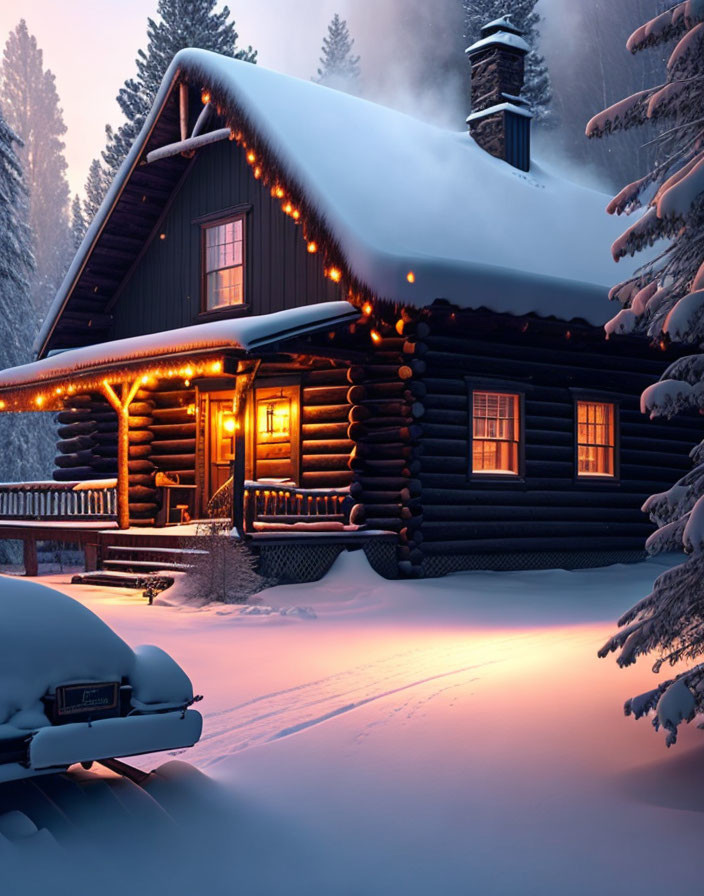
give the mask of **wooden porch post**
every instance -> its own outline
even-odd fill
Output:
[[[244,508],[245,458],[246,443],[245,430],[246,403],[244,395],[238,395],[236,399],[235,418],[236,427],[234,442],[233,476],[232,499],[232,528],[238,532],[241,538],[245,536]]]
[[[121,383],[121,395],[120,399],[108,381],[103,381],[103,392],[110,404],[116,412],[118,420],[118,431],[117,446],[118,450],[117,467],[117,520],[119,529],[128,529],[130,524],[129,511],[129,407],[139,388],[141,380],[137,379],[131,385],[127,382]]]
[[[247,395],[256,377],[261,361],[257,360],[249,370],[237,376],[233,410],[235,418],[234,458],[232,466],[232,530],[237,532],[241,538],[245,538],[245,489],[244,485],[246,472],[246,434],[245,430],[246,420]]]

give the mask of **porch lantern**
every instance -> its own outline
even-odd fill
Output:
[[[290,398],[281,397],[261,402],[258,409],[258,433],[261,441],[284,441],[290,438]]]

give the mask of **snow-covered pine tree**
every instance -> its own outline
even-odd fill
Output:
[[[587,126],[587,136],[595,137],[653,122],[658,126],[658,161],[646,174],[623,189],[610,203],[608,211],[619,214],[646,208],[611,248],[615,259],[658,245],[657,253],[646,261],[635,276],[613,288],[610,295],[624,306],[607,326],[607,334],[642,331],[654,338],[694,344],[699,353],[674,361],[658,383],[649,386],[641,397],[641,409],[652,417],[704,410],[704,226],[704,0],[685,0],[638,28],[626,42],[630,52],[670,45],[665,81],[622,100],[593,118]],[[704,441],[690,452],[695,468],[667,491],[650,497],[644,507],[659,528],[646,543],[650,553],[684,550],[689,559],[658,577],[650,594],[621,617],[618,632],[601,648],[600,657],[619,650],[618,665],[626,666],[648,653],[657,653],[654,671],[683,660],[693,660],[704,654]],[[639,718],[654,709],[653,724],[666,730],[668,746],[676,741],[678,725],[704,711],[704,664],[700,663],[625,703],[625,712]]]
[[[531,48],[526,58],[525,67],[525,82],[522,95],[529,103],[534,115],[534,121],[539,124],[550,124],[552,117],[551,105],[552,93],[549,72],[544,58],[538,51],[540,14],[536,10],[537,0],[512,0],[511,4],[505,0],[462,0],[464,11],[464,33],[466,45],[469,46],[481,38],[481,27],[510,13],[511,22],[523,31],[523,37]]]
[[[148,18],[146,51],[139,49],[136,60],[137,76],[126,80],[117,97],[117,101],[126,119],[116,130],[106,125],[107,145],[103,153],[110,183],[140,131],[153,102],[164,75],[175,54],[182,49],[191,47],[210,50],[255,64],[257,53],[250,46],[245,49],[237,49],[238,34],[227,6],[216,12],[216,0],[159,0],[157,8],[158,20]]]
[[[27,196],[22,177],[22,166],[15,147],[21,147],[21,142],[0,113],[0,367],[9,367],[31,361],[31,347],[38,323],[29,300],[30,278],[34,264],[31,245],[31,232],[27,222]],[[0,480],[5,481],[22,481],[32,478],[46,478],[55,444],[47,414],[0,414]],[[0,558],[7,558],[6,541],[0,545]]]
[[[68,213],[69,191],[66,176],[63,136],[66,130],[52,72],[44,69],[43,54],[23,19],[10,34],[5,45],[0,75],[0,96],[4,116],[9,126],[20,138],[23,144],[18,151],[29,196],[29,221],[36,264],[30,279],[30,297],[40,317],[45,313],[64,275],[70,252]]]
[[[89,226],[96,214],[110,185],[111,178],[99,159],[93,159],[89,167],[89,171],[84,188],[85,194],[83,206],[84,229]]]
[[[336,12],[328,27],[328,31],[322,42],[320,62],[320,66],[317,70],[317,76],[312,79],[316,82],[332,88],[349,92],[354,92],[358,86],[360,75],[360,57],[352,54],[354,42],[350,35],[347,23]]]
[[[76,251],[80,245],[86,232],[87,227],[83,209],[83,205],[79,195],[75,193],[71,206],[71,238],[73,251]]]
[[[183,542],[185,548],[194,549],[186,576],[189,596],[193,599],[206,602],[245,603],[257,593],[272,584],[258,573],[256,559],[249,547],[241,541],[231,538],[220,522],[214,521],[199,525],[196,536]]]

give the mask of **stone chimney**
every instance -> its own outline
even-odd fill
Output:
[[[530,122],[532,115],[525,100],[520,96],[524,81],[524,63],[529,47],[522,37],[522,32],[511,23],[509,15],[486,24],[481,30],[481,38],[466,50],[471,68],[471,113],[467,119],[470,134],[485,151],[521,170],[528,171],[530,167]]]

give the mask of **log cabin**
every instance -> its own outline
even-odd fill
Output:
[[[691,419],[662,425],[639,415],[640,391],[658,378],[676,350],[630,335],[606,341],[603,326],[613,314],[607,287],[618,278],[608,248],[622,228],[605,215],[606,196],[564,180],[530,155],[530,112],[521,95],[526,44],[507,18],[488,24],[470,49],[472,111],[465,132],[445,130],[356,97],[201,50],[180,51],[168,70],[149,117],[81,244],[38,336],[35,362],[0,373],[0,410],[57,412],[58,440],[53,483],[5,484],[0,491],[0,534],[25,538],[28,573],[37,564],[31,548],[36,537],[51,537],[50,525],[68,527],[103,566],[139,568],[153,562],[157,533],[165,550],[176,551],[187,521],[224,517],[253,548],[267,574],[298,582],[320,577],[344,547],[362,546],[374,568],[387,577],[440,575],[463,569],[569,568],[640,559],[651,527],[638,508],[648,495],[666,488],[687,469],[687,450],[698,437]]]

